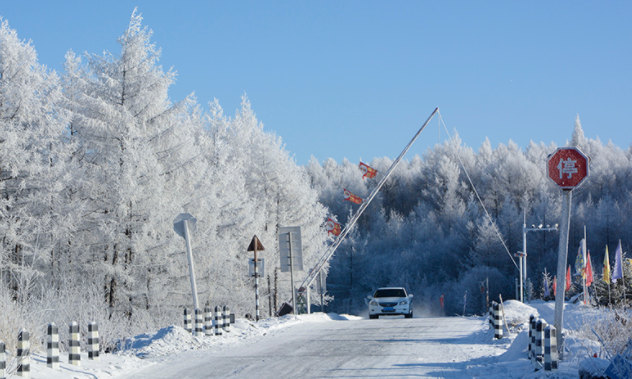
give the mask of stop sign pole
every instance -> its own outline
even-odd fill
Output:
[[[565,294],[566,272],[571,212],[572,191],[580,185],[586,178],[589,174],[589,158],[578,149],[573,147],[563,147],[558,149],[548,157],[547,164],[548,177],[563,190],[563,194],[562,215],[558,248],[558,257],[556,290],[555,303],[555,315],[554,326],[561,337],[562,335],[564,298]],[[559,337],[558,342],[558,352],[560,359],[562,359],[564,339]]]

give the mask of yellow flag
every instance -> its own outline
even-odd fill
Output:
[[[609,259],[608,248],[606,245],[606,248],[604,260],[603,265],[604,263],[602,279],[607,283],[610,283],[610,272]]]

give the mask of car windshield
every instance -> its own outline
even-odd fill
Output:
[[[374,296],[375,298],[386,297],[406,297],[406,292],[402,289],[380,289],[375,292]]]

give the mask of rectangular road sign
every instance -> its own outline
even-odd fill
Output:
[[[281,267],[282,272],[290,272],[290,246],[288,233],[291,234],[291,246],[293,265],[293,271],[303,271],[302,247],[300,226],[293,227],[279,227],[279,243]]]
[[[258,258],[257,261],[257,268],[258,276],[261,277],[265,276],[265,258]],[[254,258],[250,258],[249,261],[249,277],[253,277],[255,276],[254,269]]]

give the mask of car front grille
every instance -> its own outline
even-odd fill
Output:
[[[397,303],[392,303],[382,302],[384,303],[380,303],[379,302],[380,306],[385,307],[393,307],[397,305]]]

